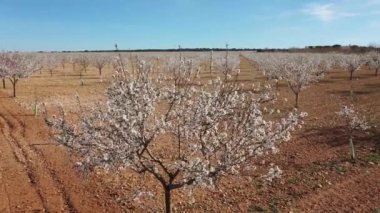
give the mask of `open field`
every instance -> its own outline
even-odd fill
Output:
[[[180,212],[277,212],[342,212],[363,212],[380,211],[380,78],[374,76],[374,72],[365,67],[355,73],[355,80],[348,81],[349,73],[338,69],[331,70],[322,81],[308,88],[300,94],[300,109],[308,113],[304,127],[296,132],[290,141],[281,145],[278,154],[255,159],[258,168],[254,171],[248,166],[241,171],[241,176],[224,176],[216,189],[195,188],[190,198],[186,190],[174,191],[173,202],[174,210]],[[141,178],[129,171],[121,177],[101,172],[97,176],[93,175],[83,177],[72,167],[75,163],[75,156],[71,156],[49,136],[49,130],[45,125],[42,116],[33,116],[33,103],[46,103],[48,111],[55,112],[54,104],[61,102],[69,113],[78,111],[75,95],[78,94],[82,104],[86,106],[94,106],[106,100],[105,90],[112,79],[112,67],[106,67],[102,83],[94,66],[84,73],[84,86],[81,86],[78,72],[73,71],[71,65],[67,64],[64,69],[58,68],[51,74],[45,70],[36,73],[27,79],[21,79],[17,87],[17,98],[11,98],[11,85],[7,83],[7,88],[1,90],[0,125],[1,129],[0,144],[0,212],[110,212],[158,210],[163,207],[162,189],[153,178],[147,175]],[[376,127],[368,134],[360,135],[355,142],[358,158],[355,162],[350,160],[347,139],[344,135],[336,114],[342,103],[353,104],[367,116]],[[244,57],[240,57],[240,81],[244,83],[264,83],[266,79],[258,71],[254,64]],[[292,108],[294,96],[285,82],[281,81],[278,89],[279,97],[275,104],[280,116]],[[281,179],[267,184],[259,178],[266,170],[270,163],[275,163],[284,171]],[[140,200],[134,200],[132,196],[142,186],[156,195]],[[200,76],[205,80],[210,75],[205,70]],[[194,202],[187,202],[194,198]]]

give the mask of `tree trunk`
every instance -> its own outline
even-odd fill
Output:
[[[99,68],[100,82],[103,82],[102,69],[103,68]]]
[[[82,76],[82,70],[80,73],[80,85],[83,86],[84,86],[84,82]]]
[[[353,71],[351,71],[350,74],[350,80],[354,79],[353,78]]]
[[[211,51],[210,54],[210,65],[209,70],[210,68],[210,73],[212,73],[213,67],[213,51]]]
[[[299,93],[295,93],[295,97],[296,95],[295,100],[295,108],[298,108],[298,105]]]
[[[17,80],[15,79],[14,78],[12,82],[13,88],[13,97],[16,97],[16,86]]]
[[[6,89],[5,80],[5,78],[2,79],[3,85],[3,89]]]
[[[171,213],[171,190],[167,185],[164,190],[165,190],[165,212],[167,213]]]
[[[356,159],[356,156],[354,147],[352,135],[350,135],[349,142],[350,149],[351,159],[354,160]]]

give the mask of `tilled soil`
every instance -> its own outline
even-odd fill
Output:
[[[118,206],[113,203],[102,188],[89,179],[83,179],[73,167],[73,163],[66,151],[59,146],[49,138],[49,134],[42,120],[24,112],[13,100],[3,93],[0,93],[0,166],[0,212],[109,212],[118,212]]]

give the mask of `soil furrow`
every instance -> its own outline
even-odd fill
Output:
[[[8,191],[6,186],[3,180],[3,169],[1,165],[0,166],[0,212],[2,212],[6,213],[10,212],[10,200]],[[2,154],[1,152],[0,155]],[[0,158],[1,160],[1,156]]]
[[[31,183],[34,187],[41,201],[46,212],[54,212],[53,209],[59,209],[65,212],[75,212],[72,205],[67,205],[71,203],[68,197],[62,194],[60,187],[56,187],[57,183],[46,168],[46,164],[44,162],[32,148],[27,143],[23,142],[24,138],[21,134],[24,132],[24,126],[16,119],[10,114],[5,116],[0,113],[0,118],[8,124],[4,126],[5,131],[9,133],[10,140],[9,141],[13,144],[20,150],[22,155],[25,160],[25,167],[29,178]]]
[[[2,117],[5,129],[13,140],[14,144],[10,143],[15,153],[14,159],[19,159],[20,162],[25,162],[25,167],[31,183],[37,188],[36,196],[40,197],[41,203],[46,212],[120,212],[118,207],[106,192],[105,189],[91,180],[82,179],[77,173],[73,167],[74,164],[67,152],[50,139],[49,132],[45,126],[43,120],[30,115],[26,115],[21,108],[17,107],[17,104],[11,99],[5,99],[0,105],[0,116]]]
[[[6,194],[8,201],[9,211],[12,212],[22,209],[31,209],[41,211],[45,211],[44,205],[42,199],[39,195],[38,190],[36,189],[26,164],[26,160],[20,160],[25,159],[22,155],[22,153],[14,143],[14,139],[10,137],[7,124],[1,116],[0,118],[1,131],[2,135],[1,146],[2,153],[1,158],[1,171],[3,180],[4,190]]]
[[[10,143],[12,147],[13,145],[13,150],[15,150],[15,148],[20,151],[16,152],[21,154],[23,160],[23,164],[25,168],[25,170],[30,182],[35,190],[37,194],[43,205],[44,211],[47,212],[51,212],[50,209],[49,204],[45,198],[44,197],[43,189],[41,189],[41,185],[43,177],[41,177],[41,174],[36,173],[36,167],[34,159],[32,159],[31,155],[17,140],[12,133],[14,131],[9,127],[11,127],[9,124],[9,120],[5,120],[3,116],[0,113],[0,119],[3,124],[3,134],[7,139],[8,143]]]

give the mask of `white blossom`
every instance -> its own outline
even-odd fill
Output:
[[[187,186],[194,186],[198,185],[212,187],[221,176],[231,174],[237,174],[241,166],[245,166],[251,159],[264,154],[277,151],[277,143],[290,140],[290,133],[297,126],[302,124],[302,118],[305,114],[294,111],[279,121],[266,120],[261,110],[262,95],[249,91],[243,90],[233,81],[226,79],[214,79],[212,84],[198,84],[199,78],[199,72],[198,61],[182,58],[182,60],[169,62],[163,67],[166,71],[158,75],[154,70],[151,61],[139,62],[139,67],[133,74],[127,71],[126,66],[115,66],[117,70],[111,85],[107,92],[108,99],[106,109],[91,112],[92,116],[82,116],[81,125],[74,127],[66,126],[65,118],[56,118],[49,121],[55,129],[59,141],[70,147],[83,156],[83,164],[89,168],[94,166],[107,168],[129,168],[139,173],[149,173],[157,179],[168,193],[173,190]],[[226,74],[236,75],[232,69],[222,71]]]

